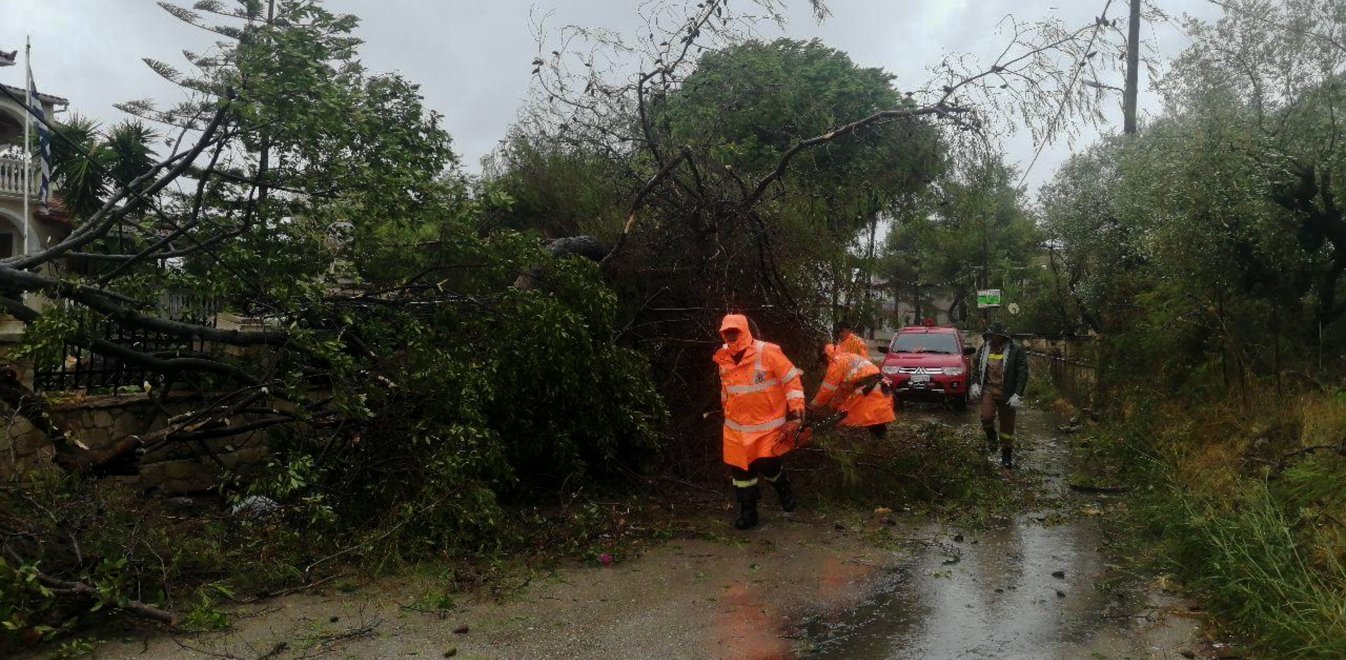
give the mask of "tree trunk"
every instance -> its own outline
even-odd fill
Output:
[[[962,285],[955,287],[953,299],[948,308],[946,314],[951,324],[960,316],[956,316],[956,311],[961,307],[966,307],[966,298],[969,294],[968,288]]]
[[[923,315],[923,309],[921,295],[921,284],[913,282],[913,312],[912,325],[918,325],[922,323]]]
[[[875,257],[875,248],[878,214],[874,214],[871,219],[865,270],[865,286],[863,300],[863,309],[868,318],[866,319],[865,326],[861,331],[864,335],[872,339],[873,335],[874,314],[871,306],[872,298],[873,276]]]

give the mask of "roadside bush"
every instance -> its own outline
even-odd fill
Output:
[[[1121,466],[1140,494],[1128,520],[1156,561],[1182,578],[1226,625],[1229,632],[1247,638],[1269,654],[1303,657],[1342,657],[1346,652],[1346,529],[1346,488],[1340,479],[1346,460],[1340,453],[1341,415],[1346,414],[1346,404],[1339,393],[1331,392],[1292,399],[1261,395],[1251,411],[1239,400],[1193,402],[1171,399],[1161,403],[1145,395],[1129,399],[1128,411],[1100,429],[1093,445],[1094,459]]]
[[[1265,485],[1252,484],[1239,500],[1218,502],[1179,493],[1173,495],[1182,515],[1171,533],[1173,556],[1183,573],[1214,610],[1255,632],[1263,645],[1277,654],[1331,658],[1346,657],[1346,569],[1336,557],[1314,557],[1317,537],[1313,522],[1275,496]]]

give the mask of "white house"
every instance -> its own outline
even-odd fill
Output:
[[[70,220],[54,196],[49,205],[43,205],[39,199],[40,173],[39,164],[25,154],[23,149],[25,109],[15,99],[23,100],[27,94],[24,87],[0,83],[9,94],[0,93],[0,258],[38,251],[52,239],[67,234],[70,227]],[[68,103],[66,99],[39,93],[39,99],[46,117],[51,121],[57,108],[64,108]],[[14,63],[15,53],[0,52],[0,67],[11,67]],[[18,75],[4,76],[16,78],[15,82],[24,84],[24,78],[19,66],[4,70]],[[32,168],[28,187],[25,191],[25,164]],[[24,213],[24,196],[28,197],[28,214]],[[36,142],[36,128],[32,140]]]

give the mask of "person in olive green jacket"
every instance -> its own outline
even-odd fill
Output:
[[[972,398],[981,397],[980,414],[982,427],[987,439],[989,451],[994,452],[997,446],[1000,450],[1002,467],[1012,468],[1016,409],[1021,405],[1028,378],[1028,362],[1026,353],[1010,336],[1003,323],[997,321],[992,323],[984,336],[985,341],[974,362],[974,371],[969,393]],[[996,417],[999,416],[999,433],[996,428]]]

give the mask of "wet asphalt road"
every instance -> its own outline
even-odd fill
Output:
[[[1016,472],[1039,489],[1046,508],[1017,515],[981,530],[960,531],[932,526],[928,535],[938,539],[880,582],[870,602],[839,617],[811,622],[807,633],[815,641],[816,658],[1004,658],[1176,657],[1189,646],[1192,625],[1187,622],[1156,624],[1130,616],[1129,607],[1096,585],[1108,571],[1099,550],[1103,539],[1098,519],[1079,512],[1097,509],[1098,497],[1072,494],[1067,484],[1071,469],[1067,441],[1056,435],[1057,420],[1042,411],[1024,410],[1019,414],[1020,466]],[[974,411],[956,414],[917,408],[908,415],[938,418],[950,423],[977,424]]]

